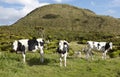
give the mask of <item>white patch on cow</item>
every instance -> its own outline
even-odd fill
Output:
[[[38,42],[42,42],[44,40],[42,38],[38,38],[37,40]]]
[[[111,41],[109,44],[110,45],[110,49],[112,49],[113,45]]]
[[[63,42],[65,42],[61,40],[59,43],[59,48],[62,52],[63,50]]]
[[[23,39],[19,40],[20,43],[25,46],[25,51],[28,51],[28,40],[30,39]]]

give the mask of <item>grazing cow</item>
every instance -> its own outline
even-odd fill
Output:
[[[34,51],[39,50],[40,50],[41,60],[42,64],[44,60],[43,56],[44,54],[43,50],[44,42],[45,41],[41,38],[38,39],[34,38],[32,39],[27,39],[15,40],[13,43],[13,50],[17,52],[15,53],[22,53],[23,58],[23,62],[25,62],[25,57],[26,51],[36,52]]]
[[[60,55],[60,66],[62,66],[62,57],[64,60],[64,65],[66,68],[66,62],[67,54],[69,50],[69,46],[68,42],[64,40],[60,40],[59,43],[59,45],[57,51]]]
[[[112,50],[112,42],[99,42],[91,41],[87,41],[87,45],[85,49],[84,50],[86,54],[86,58],[88,58],[90,54],[91,58],[93,53],[92,54],[92,50],[102,51],[101,52],[103,53],[102,58],[105,59],[106,59],[106,54],[111,48]]]

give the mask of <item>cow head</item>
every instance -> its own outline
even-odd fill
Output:
[[[37,39],[39,46],[42,46],[43,48],[45,41],[41,38],[39,38]]]
[[[17,51],[18,43],[19,42],[15,40],[13,43],[13,50],[16,51]]]
[[[59,46],[57,51],[60,53],[64,53],[63,54],[68,51],[68,42],[64,40],[60,40],[59,42]]]
[[[110,48],[111,50],[112,48],[112,42],[109,42]]]

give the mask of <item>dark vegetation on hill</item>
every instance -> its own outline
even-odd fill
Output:
[[[97,15],[92,11],[88,9],[84,9],[72,6],[65,4],[53,4],[45,6],[38,8],[37,8],[24,17],[17,21],[17,22],[10,26],[4,26],[0,27],[0,46],[3,47],[3,46],[7,47],[2,49],[5,50],[10,47],[10,45],[8,46],[9,43],[16,39],[26,38],[39,37],[43,37],[46,39],[54,40],[59,39],[65,39],[69,41],[79,41],[80,43],[84,43],[88,40],[103,41],[111,41],[116,45],[120,45],[120,20],[109,16],[105,16]]]

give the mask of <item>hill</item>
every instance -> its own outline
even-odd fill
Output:
[[[70,41],[75,40],[77,40],[81,42],[82,43],[87,40],[106,41],[111,41],[115,43],[113,44],[120,44],[118,41],[119,41],[120,35],[120,20],[109,16],[96,15],[94,12],[88,9],[79,8],[77,7],[65,4],[50,4],[52,5],[48,5],[41,7],[37,8],[28,14],[24,17],[19,20],[15,23],[10,26],[6,26],[0,27],[0,34],[3,40],[7,39],[17,39],[24,38],[39,37],[43,37],[46,39],[52,39],[50,40],[59,39],[66,39]]]

